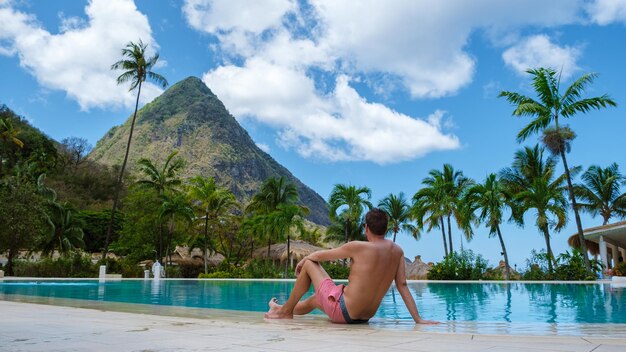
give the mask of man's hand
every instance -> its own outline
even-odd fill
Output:
[[[295,271],[295,275],[298,276],[299,276],[300,273],[304,264],[307,260],[309,260],[308,256],[305,256],[301,261],[300,260],[296,266]]]
[[[440,324],[440,322],[428,320],[420,319],[417,322],[416,320],[416,324],[423,324],[427,325]]]

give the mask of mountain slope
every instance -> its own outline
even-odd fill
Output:
[[[129,157],[128,170],[132,172],[137,169],[136,160],[145,157],[162,164],[169,153],[175,150],[179,151],[178,155],[187,161],[187,166],[182,175],[186,177],[198,175],[214,177],[219,184],[227,187],[241,200],[248,200],[259,188],[261,183],[269,177],[284,176],[297,186],[302,203],[311,209],[309,220],[322,225],[329,225],[327,206],[323,198],[305,185],[269,155],[258,148],[246,131],[242,128],[221,102],[201,80],[195,77],[190,77],[177,83],[156,99],[139,110]],[[129,131],[131,118],[122,125],[114,127],[99,141],[89,157],[93,160],[108,165],[122,164]]]

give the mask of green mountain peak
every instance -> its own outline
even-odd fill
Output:
[[[139,110],[129,157],[128,170],[133,173],[137,168],[137,160],[145,157],[161,164],[170,152],[177,150],[180,156],[188,162],[183,177],[201,175],[206,177],[213,176],[219,184],[231,189],[240,200],[247,200],[257,191],[264,180],[270,177],[284,176],[297,186],[302,203],[311,209],[309,220],[322,225],[329,225],[328,210],[324,199],[304,184],[266,153],[259,149],[247,132],[243,129],[214,93],[198,77],[188,77],[172,86],[160,96]],[[123,125],[114,127],[99,141],[89,157],[93,160],[108,165],[120,165],[123,161],[132,115]]]

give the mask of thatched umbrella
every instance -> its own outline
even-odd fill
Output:
[[[412,280],[423,280],[427,279],[428,272],[431,270],[432,266],[423,262],[421,259],[421,256],[418,255],[412,263],[405,258],[405,266],[406,278]]]
[[[595,256],[599,254],[600,252],[599,248],[599,244],[595,242],[589,240],[585,240],[585,243],[587,248],[589,252],[590,253]],[[581,245],[579,235],[577,234],[573,234],[575,235],[570,236],[568,240],[568,243],[570,247],[580,249]]]
[[[283,262],[287,260],[288,256],[287,249],[287,242],[270,245],[269,256],[268,258],[268,252],[266,248],[261,248],[256,250],[253,255],[253,258],[258,259],[271,259],[275,261]],[[307,242],[299,240],[292,240],[290,243],[291,260],[300,261],[306,256],[314,252],[326,249],[312,245]]]

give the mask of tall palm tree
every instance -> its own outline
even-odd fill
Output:
[[[591,267],[587,252],[582,225],[579,214],[569,168],[566,159],[566,154],[570,149],[570,143],[575,137],[574,132],[567,126],[559,126],[559,119],[569,119],[577,113],[585,113],[593,109],[597,110],[611,106],[617,105],[607,94],[598,97],[582,98],[586,89],[598,76],[594,73],[587,73],[576,80],[562,93],[560,89],[560,81],[561,75],[551,68],[539,68],[526,71],[532,76],[532,84],[539,100],[514,92],[502,91],[499,95],[515,106],[513,116],[528,116],[534,119],[518,133],[517,139],[520,143],[533,134],[543,132],[543,141],[553,154],[560,156],[563,163],[569,196],[574,213],[579,237],[587,271],[591,272]]]
[[[441,229],[444,252],[444,257],[448,257],[449,254],[446,237],[444,221],[446,214],[444,207],[444,193],[442,192],[444,180],[441,178],[432,179],[433,182],[418,190],[413,197],[413,204],[411,208],[411,218],[417,222],[417,230],[423,230],[425,226],[428,232],[436,228]]]
[[[358,187],[351,185],[335,184],[330,196],[329,201],[330,208],[329,211],[331,220],[336,219],[342,219],[344,223],[345,242],[349,242],[349,234],[351,225],[359,224],[364,208],[372,209],[373,205],[369,200],[371,197],[371,190],[367,187]],[[338,214],[337,211],[345,206],[345,210]]]
[[[145,178],[139,179],[134,185],[141,188],[154,191],[162,201],[164,197],[171,194],[175,194],[179,192],[179,186],[183,184],[179,174],[185,166],[185,161],[180,158],[173,159],[178,153],[175,151],[169,154],[162,166],[157,165],[147,158],[141,158],[138,162],[139,166],[139,170]],[[159,239],[158,258],[163,258],[163,223],[159,221]]]
[[[85,224],[74,216],[74,209],[66,202],[62,203],[48,202],[47,211],[46,210],[49,232],[43,235],[39,246],[45,256],[53,253],[56,248],[61,254],[65,254],[76,248],[84,248],[85,245],[83,240],[84,234],[82,228]]]
[[[159,218],[161,222],[165,221],[169,222],[168,236],[166,242],[165,258],[166,257],[170,258],[171,263],[171,246],[176,227],[177,222],[181,221],[187,224],[191,224],[194,217],[194,213],[184,194],[175,194],[173,195],[165,195],[162,197],[163,201],[160,208]]]
[[[256,218],[258,222],[262,224],[266,231],[268,243],[268,254],[270,250],[274,229],[271,225],[273,222],[270,215],[279,209],[280,205],[295,205],[299,200],[299,195],[295,184],[290,182],[283,176],[276,178],[269,178],[263,183],[258,193],[254,195],[249,205],[247,206],[246,211]]]
[[[226,189],[217,187],[213,178],[205,178],[201,176],[192,177],[188,190],[188,196],[191,200],[193,205],[202,212],[204,220],[204,266],[205,274],[208,273],[208,250],[209,240],[208,236],[209,222],[213,222],[217,221],[225,214],[229,213],[238,207],[238,204],[233,193]]]
[[[589,167],[587,171],[583,173],[582,178],[583,184],[573,186],[576,195],[582,202],[578,204],[581,209],[589,213],[593,216],[600,214],[603,219],[603,225],[608,224],[610,218],[614,216],[621,218],[626,217],[626,193],[621,193],[620,188],[625,179],[619,171],[617,163],[614,163],[606,168],[594,165]]]
[[[410,206],[402,191],[398,195],[390,194],[381,200],[378,205],[379,208],[387,213],[389,219],[388,228],[388,233],[393,233],[393,242],[395,243],[397,233],[402,230],[411,233],[414,238],[417,239],[419,232],[417,232],[415,226],[411,222]]]
[[[522,150],[516,152],[512,167],[503,169],[500,174],[503,183],[509,190],[514,197],[515,207],[513,213],[514,218],[519,225],[523,225],[523,215],[531,209],[535,209],[535,223],[545,239],[548,258],[549,272],[553,272],[554,257],[550,242],[550,227],[559,232],[567,223],[567,200],[565,195],[566,189],[564,185],[565,181],[565,174],[555,175],[557,160],[553,157],[543,158],[544,150],[537,145],[533,147],[526,147]]]
[[[504,184],[499,180],[496,174],[492,173],[487,176],[484,183],[472,186],[468,192],[466,203],[470,204],[470,208],[479,212],[478,221],[485,224],[489,229],[489,237],[497,235],[500,242],[505,262],[505,280],[508,280],[510,276],[508,256],[501,232],[500,225],[503,221],[504,212],[512,207],[511,196]]]
[[[105,244],[103,250],[103,259],[107,253],[114,222],[114,217],[118,205],[120,192],[125,169],[127,163],[138,109],[138,105],[141,92],[142,83],[148,79],[153,81],[164,88],[168,85],[167,80],[162,76],[152,71],[159,58],[158,53],[146,60],[145,53],[147,46],[140,39],[138,43],[129,42],[122,51],[123,59],[115,63],[111,67],[112,71],[120,69],[125,70],[121,75],[117,77],[117,84],[131,83],[129,91],[137,90],[136,102],[124,159],[120,171],[116,186],[110,220],[105,240]]]

